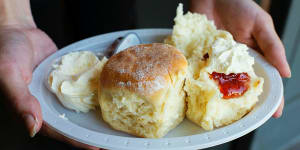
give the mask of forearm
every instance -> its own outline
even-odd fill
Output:
[[[1,26],[18,25],[26,26],[30,27],[34,26],[35,28],[35,22],[34,24],[33,18],[31,13],[30,2],[29,0],[0,0],[0,24]]]

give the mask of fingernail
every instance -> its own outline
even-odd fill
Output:
[[[280,117],[282,117],[284,111],[284,107],[281,112],[279,114]]]
[[[286,62],[288,67],[288,74],[287,78],[291,78],[292,75],[290,74],[292,74],[291,71],[290,67],[288,63],[289,62]]]
[[[292,73],[288,74],[282,77],[283,78],[291,79],[289,78],[291,78],[291,74]]]
[[[282,112],[278,112],[275,118],[277,119],[281,117],[282,116]]]
[[[24,116],[25,122],[29,131],[30,137],[32,138],[36,135],[37,131],[37,119],[31,115],[26,115]]]

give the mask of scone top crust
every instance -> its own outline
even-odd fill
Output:
[[[112,56],[105,65],[102,71],[100,79],[100,87],[104,89],[115,89],[124,88],[131,91],[136,93],[142,96],[150,97],[154,97],[158,96],[160,92],[168,87],[172,82],[172,77],[182,73],[185,74],[187,67],[187,62],[185,58],[181,52],[174,47],[170,45],[158,43],[154,43],[152,44],[143,44],[131,47],[117,54]]]

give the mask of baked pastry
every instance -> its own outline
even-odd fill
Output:
[[[213,22],[208,20],[205,15],[187,12],[184,16],[181,3],[177,9],[177,15],[175,19],[172,36],[168,37],[164,42],[174,46],[183,52],[188,61],[188,73],[184,88],[187,93],[187,118],[204,128],[205,130],[209,130],[229,124],[241,118],[251,110],[258,100],[258,96],[262,93],[263,82],[263,78],[257,76],[253,70],[254,58],[248,54],[248,48],[246,45],[235,42],[231,34],[226,31],[217,29]]]
[[[140,137],[157,138],[164,136],[170,130],[178,125],[183,119],[185,115],[185,94],[183,87],[187,70],[187,62],[183,54],[171,45],[155,43],[153,44],[144,44],[131,47],[119,53],[112,56],[104,66],[101,74],[100,81],[99,101],[103,119],[112,127],[117,130],[123,131]]]

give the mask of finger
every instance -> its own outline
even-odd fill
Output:
[[[274,118],[280,118],[282,114],[284,106],[284,98],[282,98],[281,102],[277,110],[273,115]]]
[[[271,64],[275,66],[280,73],[282,77],[291,77],[291,73],[289,65],[286,59],[285,50],[283,45],[274,28],[273,23],[271,17],[267,16],[262,16],[262,15],[256,17],[255,26],[254,25],[253,35],[259,46],[262,51],[267,59]]]
[[[74,140],[70,139],[66,137],[61,134],[58,133],[53,130],[45,123],[43,123],[43,126],[41,132],[42,130],[42,134],[43,134],[50,137],[54,139],[56,139],[60,141],[65,142],[73,146],[80,148],[92,150],[99,150],[99,148],[95,147],[85,144],[78,142]]]
[[[16,113],[19,118],[23,121],[25,126],[29,132],[30,136],[32,137],[38,132],[42,125],[42,118],[41,109],[39,103],[35,98],[35,97],[31,95],[27,86],[27,85],[20,75],[20,72],[16,66],[12,64],[3,64],[0,68],[0,80],[1,90],[8,100],[5,101],[14,113]]]
[[[237,33],[233,31],[231,32],[235,40],[241,43],[245,44],[249,47],[255,50],[260,53],[262,53],[258,45],[257,44],[257,43],[253,37],[248,37],[248,35],[244,35],[239,33]]]

